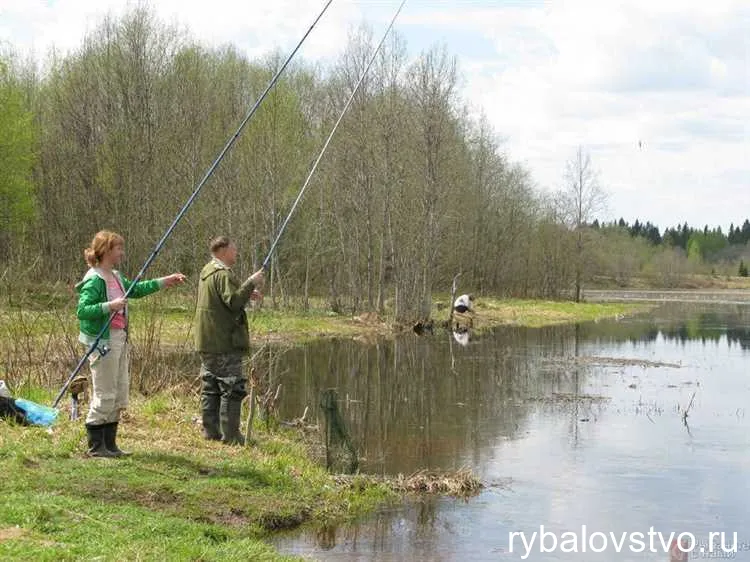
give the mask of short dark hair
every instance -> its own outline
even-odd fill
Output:
[[[221,249],[227,247],[232,241],[226,236],[218,236],[210,241],[209,245],[211,253],[215,253]]]

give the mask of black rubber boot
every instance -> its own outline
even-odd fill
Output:
[[[207,394],[203,394],[201,398],[201,407],[203,431],[204,438],[210,440],[221,440],[221,435],[219,419],[220,403],[221,399],[219,395]]]
[[[117,457],[130,455],[131,453],[119,449],[116,443],[116,439],[118,427],[118,422],[112,422],[104,426],[104,439],[106,448]]]
[[[232,398],[225,401],[222,405],[221,416],[220,416],[222,436],[222,441],[227,444],[234,445],[244,445],[245,441],[240,432],[240,422],[242,402],[241,399]]]
[[[111,451],[106,447],[105,438],[105,429],[108,424],[102,425],[94,425],[86,424],[86,427],[88,435],[88,447],[87,456],[94,457],[109,458],[113,458],[117,455]]]

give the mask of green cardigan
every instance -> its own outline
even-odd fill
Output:
[[[229,267],[213,259],[203,267],[199,279],[195,321],[195,343],[196,351],[204,353],[246,353],[249,348],[249,338],[248,325],[245,307],[255,287],[249,279],[240,285]]]
[[[77,317],[79,321],[79,341],[87,345],[93,343],[107,321],[111,312],[107,303],[108,299],[106,284],[102,271],[98,268],[90,268],[79,283],[74,287],[79,296],[77,308]],[[138,281],[134,286],[130,280],[117,270],[112,271],[118,276],[123,287],[126,292],[133,286],[128,298],[141,298],[157,291],[164,287],[165,283],[163,278]],[[100,341],[105,341],[110,339],[109,326],[107,326]],[[125,312],[127,317],[127,306]]]

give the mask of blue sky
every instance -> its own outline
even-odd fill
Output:
[[[684,223],[727,227],[750,216],[750,2],[730,0],[537,1],[407,0],[394,28],[404,36],[411,56],[440,42],[457,57],[463,78],[461,96],[476,111],[483,110],[503,140],[502,150],[528,168],[540,189],[555,190],[562,186],[566,164],[580,143],[590,154],[601,185],[608,195],[608,205],[599,218],[650,221],[662,227]],[[253,57],[275,49],[289,53],[323,6],[324,1],[152,0],[149,4],[164,21],[182,24],[193,36],[208,44],[233,43]],[[52,44],[60,50],[75,48],[106,12],[121,13],[129,4],[123,0],[0,0],[0,40],[41,57]],[[345,45],[348,31],[365,19],[378,40],[401,0],[335,0],[297,56],[323,61],[337,56]]]

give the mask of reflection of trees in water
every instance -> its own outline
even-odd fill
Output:
[[[679,343],[683,345],[689,342],[699,341],[703,344],[719,344],[724,338],[730,346],[739,345],[742,350],[750,350],[750,309],[746,306],[739,305],[728,307],[713,305],[711,310],[698,311],[679,314],[672,317],[658,317],[648,322],[636,321],[588,323],[582,325],[582,338],[588,341],[614,343],[652,343],[660,339],[669,343]]]
[[[468,347],[452,346],[455,374],[451,369],[450,335],[439,332],[433,337],[408,337],[392,343],[364,346],[345,341],[316,344],[295,351],[287,356],[285,387],[282,409],[285,417],[298,416],[305,406],[317,403],[319,390],[336,386],[343,412],[361,454],[367,457],[362,470],[387,473],[404,472],[431,466],[448,469],[470,464],[481,470],[497,441],[516,438],[523,433],[531,415],[565,415],[569,421],[568,434],[572,448],[580,444],[587,417],[592,421],[607,405],[580,395],[592,366],[574,361],[560,362],[560,357],[585,356],[591,343],[600,342],[610,345],[645,346],[661,339],[671,343],[692,341],[715,342],[722,337],[747,349],[750,344],[750,317],[744,309],[727,314],[709,310],[681,317],[658,316],[648,321],[601,322],[539,329],[503,328],[480,338],[474,334]],[[344,551],[402,553],[399,541],[418,542],[419,559],[439,559],[445,522],[436,510],[441,501],[435,498],[400,511],[377,513],[366,522],[327,531],[318,536],[320,548],[338,547]],[[571,400],[554,400],[556,394],[573,395]]]
[[[368,346],[345,340],[313,344],[290,352],[284,359],[286,375],[281,410],[284,417],[299,416],[306,406],[316,406],[321,390],[336,388],[340,401],[340,409],[363,461],[362,470],[383,473],[409,473],[422,468],[457,469],[464,465],[480,465],[483,461],[482,454],[500,439],[513,439],[523,430],[530,412],[539,406],[528,398],[575,391],[575,373],[545,372],[539,368],[543,359],[572,353],[574,327],[555,327],[536,330],[510,328],[485,337],[474,337],[468,348],[453,349],[454,372],[451,368],[451,345],[441,331],[431,337],[412,336]],[[322,423],[320,411],[313,412]]]
[[[364,552],[368,553],[398,551],[398,547],[394,547],[394,537],[406,537],[410,540],[416,540],[420,545],[420,554],[427,559],[439,559],[440,553],[432,550],[440,543],[434,540],[435,533],[450,531],[438,517],[438,507],[439,501],[434,495],[417,500],[404,508],[400,508],[394,513],[387,510],[378,512],[369,517],[366,524],[350,524],[341,526],[325,525],[315,530],[315,542],[320,549],[329,550],[342,545],[344,550],[350,552]]]
[[[408,473],[423,468],[457,469],[466,465],[481,468],[499,440],[517,438],[525,429],[529,415],[542,407],[532,399],[556,394],[576,394],[587,380],[587,366],[559,363],[560,357],[582,354],[595,342],[635,347],[650,345],[659,339],[669,343],[695,341],[718,345],[722,338],[745,349],[750,348],[750,314],[747,307],[724,309],[712,306],[696,312],[675,314],[655,314],[652,320],[591,323],[535,329],[504,327],[484,336],[473,335],[467,347],[451,345],[451,333],[439,331],[432,336],[409,336],[368,346],[348,340],[319,342],[288,351],[274,371],[284,373],[281,412],[284,418],[299,417],[307,405],[310,414],[323,421],[318,405],[321,390],[336,388],[340,410],[362,459],[361,470],[379,473]],[[571,442],[577,445],[580,420],[596,414],[590,401],[576,399],[554,405],[569,412]]]

